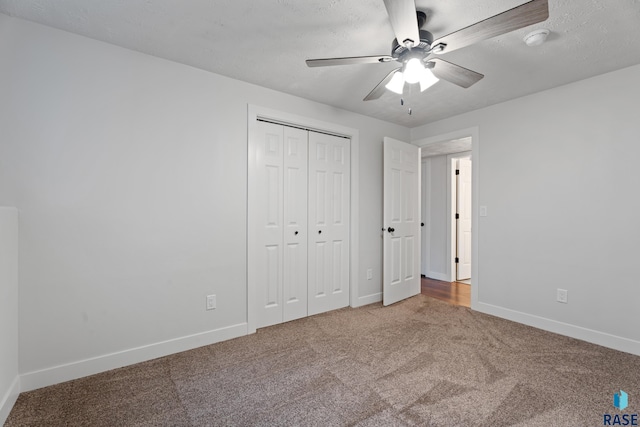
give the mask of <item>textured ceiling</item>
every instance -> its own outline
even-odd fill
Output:
[[[0,0],[0,12],[156,56],[409,127],[416,126],[581,79],[640,63],[640,0],[549,0],[550,17],[547,21],[446,54],[442,58],[483,74],[485,78],[467,90],[442,80],[424,93],[405,94],[405,106],[400,106],[400,96],[387,91],[379,100],[363,102],[362,98],[394,67],[396,63],[308,68],[304,59],[313,58],[389,54],[393,34],[382,0],[143,0]],[[417,9],[428,12],[426,27],[436,38],[521,4],[527,0],[416,0]],[[546,44],[529,48],[521,41],[524,35],[536,28],[546,28],[552,31]]]

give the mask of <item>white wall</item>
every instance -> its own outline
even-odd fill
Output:
[[[8,416],[10,411],[18,396],[20,385],[18,371],[18,213],[15,208],[7,207],[0,207],[0,425],[2,425]]]
[[[447,185],[447,155],[430,157],[424,160],[423,179],[424,184],[422,194],[425,201],[425,211],[423,215],[426,238],[424,244],[427,255],[425,259],[426,263],[424,273],[427,277],[439,280],[449,280],[449,272],[447,252],[447,241],[449,237],[447,214],[447,194],[448,190]]]
[[[380,294],[381,284],[379,231],[382,221],[382,137],[409,139],[408,129],[89,39],[0,15],[0,25],[8,41],[0,45],[0,127],[3,131],[2,152],[11,160],[3,174],[16,183],[16,188],[0,188],[0,202],[20,207],[20,369],[23,389],[29,389],[242,334],[246,331],[247,104],[254,104],[359,129],[360,177],[360,297]],[[218,309],[205,312],[205,294],[217,294]],[[374,268],[374,280],[367,282],[364,269]]]
[[[640,299],[640,291],[633,266],[640,257],[640,228],[636,218],[640,208],[638,193],[639,169],[629,161],[640,158],[638,107],[640,66],[634,66],[413,129],[412,141],[478,126],[479,139],[474,141],[474,170],[478,168],[478,204],[488,206],[488,216],[474,223],[474,234],[478,235],[479,259],[478,284],[478,301],[473,308],[630,352],[640,354],[640,331],[637,327],[637,303]],[[568,304],[556,303],[556,288],[568,289]]]

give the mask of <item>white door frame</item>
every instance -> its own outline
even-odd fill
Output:
[[[479,150],[480,144],[479,131],[478,127],[472,127],[414,141],[412,142],[420,147],[424,147],[430,144],[441,143],[468,137],[472,138],[472,157],[473,161],[472,176],[472,222],[473,226],[472,241],[472,252],[471,303],[471,308],[474,309],[478,306],[481,284],[481,279],[479,276],[479,266],[480,260],[478,239],[480,231],[479,212],[479,177],[480,163]],[[452,220],[449,214],[448,221],[448,229],[450,229]],[[450,161],[448,166],[450,168]]]
[[[251,147],[249,141],[258,118],[264,119],[285,125],[304,128],[309,130],[334,134],[351,138],[350,168],[351,182],[350,221],[350,304],[352,308],[357,301],[359,269],[359,231],[358,227],[359,207],[359,130],[352,128],[268,108],[248,104],[247,133],[247,147]],[[256,333],[256,289],[247,281],[247,333]],[[248,180],[248,185],[251,185],[252,167],[252,154],[249,148],[247,154]],[[248,239],[249,231],[253,224],[248,224],[248,214],[247,216],[247,252],[250,248]],[[251,209],[251,202],[247,196],[247,208]]]

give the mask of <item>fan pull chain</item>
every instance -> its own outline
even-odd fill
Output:
[[[403,106],[404,106],[404,98],[401,98],[400,101],[400,105]],[[412,115],[412,108],[409,107],[408,110],[408,114],[411,115]]]
[[[400,105],[403,106],[405,105],[404,98],[401,97],[400,100]],[[408,114],[411,115],[412,115],[412,109],[410,106],[408,109]],[[411,93],[411,88],[409,89],[410,91]]]

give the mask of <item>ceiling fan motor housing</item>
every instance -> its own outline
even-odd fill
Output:
[[[544,21],[549,17],[549,0],[529,0],[525,3],[439,38],[437,45],[433,46],[434,38],[430,32],[422,29],[428,19],[426,13],[415,9],[415,0],[384,0],[391,26],[396,37],[391,43],[391,55],[385,55],[316,59],[308,59],[306,62],[309,67],[397,62],[403,66],[391,70],[384,78],[364,99],[366,101],[380,98],[389,85],[401,76],[404,83],[414,80],[421,83],[421,91],[426,84],[429,73],[423,73],[425,68],[434,68],[433,76],[467,89],[484,77],[483,75],[439,58],[431,58],[431,54],[450,52],[481,41]],[[412,17],[414,10],[416,20]],[[399,85],[393,84],[394,88]]]
[[[425,30],[419,30],[420,40],[419,44],[410,49],[403,45],[400,45],[394,37],[392,44],[391,56],[396,59],[402,62],[405,57],[415,55],[410,55],[410,52],[416,53],[416,52],[424,56],[429,50],[433,41],[433,35],[429,31]]]

